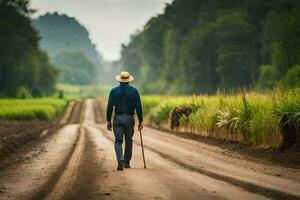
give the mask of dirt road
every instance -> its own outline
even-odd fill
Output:
[[[13,199],[47,199],[51,200],[60,199],[127,199],[131,200],[140,199],[241,199],[300,199],[300,170],[273,165],[263,164],[234,152],[196,141],[179,137],[163,132],[148,128],[143,129],[147,169],[143,169],[139,136],[136,131],[134,138],[134,153],[132,163],[132,168],[121,171],[116,171],[116,164],[113,146],[113,134],[105,130],[105,125],[100,123],[98,110],[93,100],[86,100],[82,103],[73,104],[61,121],[66,124],[56,133],[44,138],[41,142],[35,143],[21,151],[16,152],[10,166],[0,172],[0,200]]]

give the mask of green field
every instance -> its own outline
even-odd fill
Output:
[[[188,132],[199,135],[213,137],[245,143],[261,147],[290,147],[296,145],[297,141],[299,142],[300,135],[299,131],[300,127],[300,89],[285,91],[274,91],[268,94],[262,94],[251,92],[232,95],[219,94],[214,96],[143,96],[142,99],[144,111],[146,118],[146,122],[156,127],[170,129],[172,113],[176,107],[180,107],[184,110],[191,109],[192,113],[188,116],[182,113],[177,113],[179,125],[176,130],[182,132]]]
[[[78,99],[91,98],[96,98],[100,96],[107,95],[108,91],[109,93],[110,86],[104,85],[79,85],[61,84],[57,84],[57,89],[58,91],[62,91],[63,95],[63,98],[68,100],[72,99],[76,100]]]
[[[66,106],[67,102],[66,100],[51,98],[42,98],[38,99],[0,99],[0,120],[17,120],[15,121],[24,120],[50,120],[54,119],[61,114],[64,110]]]

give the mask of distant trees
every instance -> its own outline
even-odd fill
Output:
[[[105,63],[96,50],[89,37],[89,33],[84,26],[82,26],[75,18],[62,14],[54,13],[52,14],[48,13],[32,21],[33,26],[39,31],[39,36],[41,37],[40,44],[41,48],[49,54],[50,61],[59,72],[59,82],[73,84],[94,84],[97,80],[105,80],[106,78],[104,68]]]
[[[138,82],[145,93],[167,93],[171,94],[214,93],[219,89],[226,90],[235,90],[241,87],[256,87],[262,89],[271,88],[279,84],[292,85],[285,81],[287,76],[294,81],[299,79],[290,77],[297,75],[297,67],[291,71],[292,67],[300,64],[300,2],[296,0],[268,0],[264,1],[256,0],[174,0],[171,4],[166,6],[164,14],[151,19],[145,26],[143,30],[133,35],[128,45],[123,45],[121,61],[126,69],[138,75]]]
[[[54,57],[53,58],[53,63],[60,71],[59,82],[65,83],[76,84],[84,85],[88,84],[95,83],[95,77],[97,73],[96,68],[91,62],[83,53],[79,52],[62,52]]]
[[[284,77],[281,81],[281,85],[286,88],[293,88],[300,87],[300,65],[296,65],[289,69]]]
[[[217,45],[216,52],[217,50],[217,64],[216,69],[220,81],[219,87],[223,89],[233,89],[237,87],[237,86],[246,87],[255,83],[257,79],[258,58],[256,34],[255,28],[249,23],[245,19],[240,12],[230,12],[229,14],[225,14],[218,18],[215,24],[215,28]]]
[[[219,83],[218,74],[216,70],[217,62],[217,55],[216,50],[217,46],[217,42],[215,39],[217,32],[215,31],[216,27],[214,25],[210,25],[203,29],[200,26],[194,29],[187,37],[184,42],[183,48],[180,65],[183,69],[183,76],[182,80],[184,85],[186,85],[184,91],[188,93],[199,93],[203,92],[206,93],[210,93],[215,92],[217,88]],[[198,66],[202,66],[201,68]]]
[[[32,11],[28,8],[28,0],[2,0],[0,3],[0,42],[1,46],[0,51],[0,96],[18,97],[33,96],[43,96],[51,94],[54,90],[54,85],[56,80],[57,72],[50,63],[49,64],[47,55],[39,49],[38,42],[38,37],[36,31],[32,28],[30,20],[28,16]]]

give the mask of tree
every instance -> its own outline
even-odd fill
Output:
[[[257,79],[258,69],[259,64],[257,55],[258,53],[256,48],[257,44],[256,37],[256,33],[254,27],[245,20],[242,15],[238,12],[234,12],[223,16],[218,19],[216,23],[216,31],[217,33],[216,38],[218,43],[218,47],[217,51],[218,55],[218,66],[216,70],[220,78],[220,87],[227,89],[234,89],[241,86],[243,87],[245,86],[247,87],[255,83]]]
[[[280,82],[281,85],[286,88],[293,88],[300,87],[300,65],[295,65],[287,71],[286,75],[284,77]]]
[[[121,57],[121,64],[124,68],[126,70],[133,74],[136,78],[136,81],[142,81],[142,73],[141,69],[143,64],[142,47],[143,43],[143,37],[138,31],[136,34],[132,35],[130,40],[131,42],[127,45],[122,44]]]
[[[276,69],[281,76],[283,76],[289,68],[295,65],[300,63],[300,37],[299,39],[300,31],[300,17],[299,10],[300,8],[299,3],[291,10],[286,8],[282,8],[277,10],[273,10],[268,13],[266,17],[263,34],[263,51],[264,55],[268,55],[267,58],[270,58],[265,62],[270,62]]]
[[[277,81],[279,76],[277,70],[273,67],[275,66],[269,65],[263,65],[258,69],[260,70],[259,77],[256,87],[259,89],[272,89],[275,85]]]
[[[216,33],[214,25],[209,25],[205,28],[199,27],[198,29],[194,29],[190,36],[186,38],[186,44],[183,48],[183,53],[181,62],[182,68],[185,67],[186,89],[187,93],[206,93],[210,94],[217,90],[217,86],[219,81],[219,78],[215,70],[217,66],[217,53],[216,55],[217,43],[215,37]]]
[[[9,0],[4,1],[0,1],[0,43],[4,48],[0,48],[0,96],[5,96],[16,97],[19,91],[26,91],[34,96],[41,96],[45,94],[49,94],[54,91],[55,77],[55,70],[49,63],[45,54],[41,52],[38,46],[38,37],[36,31],[32,28],[30,20],[27,14],[31,13],[28,7],[28,1],[23,1],[19,0],[15,1]],[[41,83],[47,79],[47,85]]]
[[[88,84],[92,84],[96,82],[97,75],[96,71],[96,67],[91,62],[83,53],[79,52],[63,52],[55,56],[53,60],[55,61],[54,63],[60,72],[59,77],[59,81],[64,83],[77,84],[81,84],[85,85]]]

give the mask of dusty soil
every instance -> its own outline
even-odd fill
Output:
[[[19,157],[26,157],[27,159],[22,160],[0,171],[0,199],[85,199],[128,199],[132,200],[139,199],[267,199],[300,199],[300,168],[292,168],[278,164],[257,162],[256,158],[250,157],[233,150],[203,142],[181,137],[150,128],[144,128],[143,133],[147,169],[143,169],[143,165],[139,135],[137,130],[134,137],[134,149],[132,163],[132,168],[117,172],[113,143],[113,133],[105,130],[105,124],[101,124],[99,108],[93,100],[87,100],[70,111],[70,116],[65,118],[64,125],[60,130],[39,142],[33,143],[26,150],[15,152],[11,160],[12,164]]]
[[[67,123],[78,123],[78,115],[75,115],[71,120],[71,112],[77,108],[81,106],[81,102],[70,102],[63,116],[55,120],[51,121],[38,120],[26,121],[0,121],[0,158],[2,161],[0,164],[0,169],[4,167],[4,159],[9,156],[21,147],[33,141],[50,135],[57,131],[63,125]]]
[[[36,139],[42,137],[42,134],[47,134],[51,133],[56,130],[59,126],[57,122],[41,121],[35,121],[13,122],[2,122],[4,121],[0,122],[0,158],[2,158],[8,154],[9,154],[15,151],[15,150],[31,141]]]
[[[207,137],[199,135],[193,134],[195,133],[183,132],[173,131],[166,129],[154,127],[152,128],[174,135],[184,138],[195,140],[204,143],[211,145],[217,146],[228,150],[237,152],[241,154],[249,159],[253,159],[257,162],[259,162],[271,164],[275,164],[289,167],[294,168],[300,168],[300,151],[296,149],[291,149],[283,150],[275,148],[274,149],[270,148],[262,148],[258,147],[256,148],[251,145],[243,144],[240,143],[222,139],[218,139],[211,137]]]

